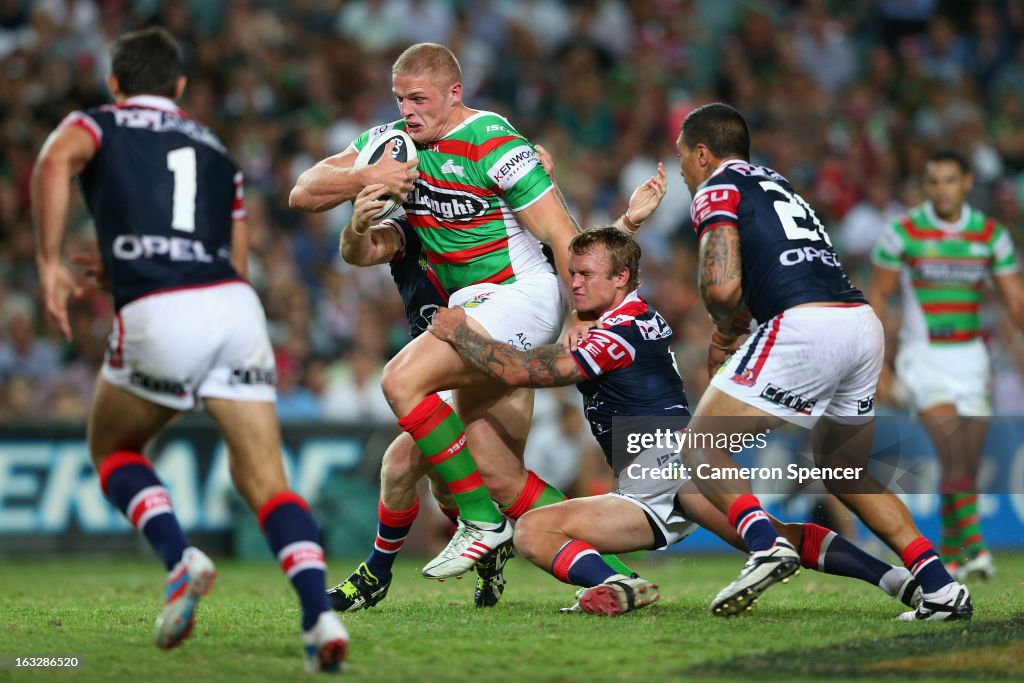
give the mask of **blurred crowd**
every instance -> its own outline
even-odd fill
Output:
[[[34,264],[28,188],[33,160],[48,132],[71,110],[106,103],[107,52],[115,36],[150,23],[165,26],[180,40],[190,81],[181,105],[215,129],[243,169],[251,235],[250,278],[264,302],[277,355],[282,420],[393,421],[379,388],[381,366],[409,339],[407,322],[386,268],[351,268],[338,259],[337,240],[351,205],[315,216],[291,211],[286,200],[298,174],[319,159],[341,151],[365,128],[399,117],[390,93],[390,63],[413,42],[434,41],[449,44],[462,63],[467,104],[503,114],[532,141],[545,145],[554,155],[558,182],[581,225],[606,224],[622,212],[631,191],[664,161],[670,177],[669,195],[639,236],[645,251],[642,291],[674,326],[677,359],[693,405],[706,387],[705,360],[710,327],[695,285],[696,244],[689,222],[689,195],[678,173],[674,144],[682,117],[698,104],[721,99],[738,107],[752,124],[754,161],[774,167],[817,209],[855,283],[867,286],[869,252],[882,226],[921,199],[922,161],[934,146],[953,146],[971,157],[977,183],[970,202],[1006,223],[1019,247],[1024,238],[1024,3],[1011,1],[871,0],[257,0],[0,0],[0,422],[84,418],[111,325],[112,303],[98,292],[72,305],[73,342],[65,342],[45,323]],[[994,353],[997,413],[1024,414],[1024,342],[996,305],[986,312],[986,335]],[[574,392],[540,392],[535,457],[590,446]],[[79,201],[69,220],[67,254],[95,250],[92,227]],[[896,390],[882,410],[902,410]]]

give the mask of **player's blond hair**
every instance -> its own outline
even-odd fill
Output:
[[[462,82],[462,75],[461,68],[455,56],[450,49],[442,45],[434,43],[419,43],[409,47],[397,58],[392,67],[392,75],[415,76],[427,74],[432,76],[435,83],[443,88]]]

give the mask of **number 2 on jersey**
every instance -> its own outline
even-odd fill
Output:
[[[774,181],[760,181],[760,186],[767,192],[775,192],[784,196],[787,200],[774,202],[773,205],[787,238],[791,240],[800,240],[819,241],[823,238],[827,245],[832,246],[829,236],[814,212],[800,196],[792,194]],[[811,229],[798,225],[797,221],[806,222],[810,218],[815,229]]]
[[[183,147],[167,152],[167,167],[174,175],[172,228],[178,230],[186,232],[195,232],[195,217],[197,185],[197,173],[196,152],[193,147]]]

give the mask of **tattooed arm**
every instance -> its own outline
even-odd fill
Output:
[[[698,282],[702,298],[717,329],[724,333],[731,331],[734,318],[742,306],[740,240],[737,228],[730,225],[722,225],[707,231],[700,241]]]
[[[584,376],[569,352],[565,351],[561,344],[554,344],[525,351],[519,351],[508,344],[484,336],[472,330],[467,323],[464,308],[439,308],[429,329],[434,336],[453,345],[461,356],[489,377],[511,386],[536,387],[548,387],[572,385],[584,380]]]

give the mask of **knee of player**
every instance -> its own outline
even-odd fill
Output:
[[[541,525],[540,523],[542,515],[534,514],[538,511],[530,511],[520,518],[516,523],[514,531],[513,543],[518,553],[529,560],[533,557],[537,537],[540,532]]]
[[[416,374],[407,369],[401,355],[386,363],[381,378],[381,388],[385,396],[394,409],[396,404],[408,402],[416,398],[423,398],[418,395],[419,389]]]

